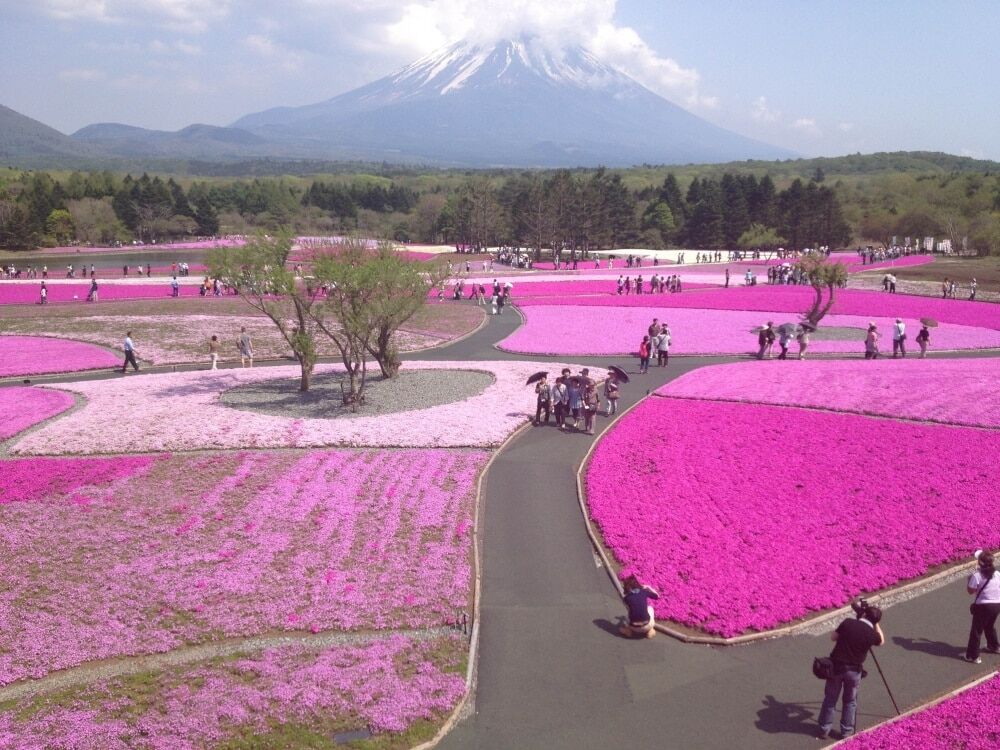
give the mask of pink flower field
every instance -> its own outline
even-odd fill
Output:
[[[19,455],[130,453],[204,449],[363,446],[428,447],[495,447],[534,414],[535,394],[523,385],[527,377],[536,370],[557,370],[564,366],[558,363],[508,362],[405,362],[402,369],[471,369],[490,373],[496,381],[479,395],[445,405],[395,414],[334,419],[301,419],[257,414],[224,406],[218,398],[223,391],[251,382],[287,378],[293,390],[300,370],[293,366],[148,375],[59,385],[60,389],[84,395],[88,401],[81,409],[21,439],[11,450]],[[337,365],[317,366],[316,374],[341,370]],[[198,414],[196,424],[186,415]]]
[[[29,387],[14,387],[0,388],[0,441],[6,440],[27,428],[61,413],[73,406],[75,400],[67,392]]]
[[[657,395],[670,397],[748,402],[807,407],[980,427],[1000,427],[1000,398],[997,381],[1000,370],[1000,359],[989,358],[924,360],[909,358],[900,361],[880,360],[872,362],[842,361],[798,361],[793,368],[778,362],[764,363],[752,362],[710,366],[684,375],[657,390]]]
[[[478,451],[362,451],[259,452],[178,456],[7,460],[1,464],[0,536],[6,570],[21,573],[7,577],[0,598],[0,685],[104,658],[166,651],[188,644],[276,631],[366,630],[441,626],[469,606],[471,569],[471,530],[477,477],[489,455]]]
[[[1000,432],[936,425],[921,425],[867,417],[769,406],[654,398],[633,409],[599,444],[585,473],[589,510],[625,574],[634,573],[664,594],[655,604],[659,616],[724,637],[770,629],[813,613],[844,605],[859,594],[881,590],[967,555],[970,548],[1000,546],[1000,527],[981,509],[993,503],[992,468],[980,458],[1000,451]],[[716,595],[724,568],[726,597]],[[780,597],[774,594],[775,580],[783,581]],[[809,573],[789,578],[789,570],[804,570]]]
[[[995,750],[1000,744],[1000,677],[995,677],[936,705],[852,738],[842,746],[847,750],[898,750],[902,748],[919,748],[923,750]]]
[[[653,318],[668,322],[672,332],[671,354],[745,354],[757,350],[757,338],[749,330],[771,319],[777,324],[796,321],[798,317],[778,312],[751,312],[738,310],[678,309],[655,307],[530,306],[522,309],[526,323],[497,345],[501,350],[526,354],[583,355],[618,355],[635,353]],[[884,335],[888,335],[894,322],[892,318],[845,315],[827,315],[822,322],[824,326],[858,328],[857,340],[819,340],[815,335],[808,351],[815,353],[863,353],[864,330],[871,319],[876,323]],[[932,343],[936,350],[1000,348],[1000,330],[943,324],[934,331]],[[910,327],[910,347],[918,329],[914,320],[907,320]],[[663,297],[683,297],[683,294],[668,295]]]
[[[98,281],[99,287],[99,302],[115,300],[136,299],[169,298],[172,294],[169,280],[165,279],[157,283],[115,283]],[[0,282],[0,304],[39,304],[40,283],[10,282]],[[48,303],[66,303],[95,304],[85,302],[90,288],[89,281],[79,283],[47,283]],[[198,285],[187,283],[179,286],[179,295],[185,297],[198,296]]]
[[[0,713],[0,747],[22,750],[186,750],[229,745],[227,740],[242,743],[252,736],[256,747],[302,747],[303,736],[333,736],[337,731],[368,729],[376,735],[404,731],[420,720],[439,720],[456,706],[466,689],[454,656],[442,660],[441,652],[460,653],[462,646],[455,637],[421,641],[395,636],[360,645],[342,645],[316,648],[303,643],[210,663],[198,663],[133,677],[106,679],[86,688],[61,692],[59,701],[48,702],[44,697],[21,700],[12,711]]]
[[[117,356],[106,350],[92,344],[53,338],[29,336],[0,336],[0,377],[25,376],[57,372],[71,372],[112,367],[120,365],[121,361]]]

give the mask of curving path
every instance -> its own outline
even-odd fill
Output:
[[[441,744],[442,748],[603,748],[619,743],[656,748],[810,748],[823,687],[809,672],[812,658],[829,652],[829,636],[797,636],[733,647],[690,646],[661,635],[652,641],[628,641],[614,632],[622,607],[588,540],[576,497],[576,471],[595,438],[542,427],[523,432],[497,456],[487,476],[482,503],[483,553],[480,653],[473,715],[461,722]],[[968,629],[968,599],[961,580],[892,607],[882,622],[889,642],[877,654],[901,708],[916,705],[968,682],[1000,666],[1000,659],[987,655],[979,668],[959,660]],[[409,354],[403,359],[544,360],[551,358],[503,353],[493,348],[522,322],[511,309],[473,334],[444,348]],[[621,409],[632,405],[650,390],[692,369],[734,359],[714,358],[674,358],[668,368],[637,377],[622,390]],[[874,668],[860,691],[859,729],[891,717],[893,708]],[[725,599],[726,550],[705,550],[705,564],[718,570],[718,597]],[[634,360],[586,357],[580,361],[617,364],[634,370]],[[800,567],[786,571],[789,577],[809,576],[809,561],[804,557]],[[59,378],[68,381],[116,376],[90,373]],[[774,596],[781,596],[781,581],[775,581]],[[599,417],[599,430],[611,423]]]

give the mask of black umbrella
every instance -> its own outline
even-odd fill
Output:
[[[535,383],[547,377],[548,373],[547,371],[539,371],[530,376],[527,380],[526,385],[530,385]]]
[[[614,373],[614,374],[618,381],[626,384],[630,382],[630,378],[629,377],[624,370],[619,367],[614,365],[611,365],[607,368],[609,372]]]
[[[800,323],[800,327],[806,331],[811,333],[817,331],[817,326],[809,321],[804,321]]]
[[[776,330],[779,334],[786,335],[791,335],[795,334],[798,325],[794,323],[786,323],[779,326]]]
[[[575,375],[566,379],[566,383],[572,385],[577,388],[584,388],[590,379],[579,375]]]
[[[922,325],[929,327],[937,327],[939,322],[934,319],[930,318],[921,318],[920,321]]]

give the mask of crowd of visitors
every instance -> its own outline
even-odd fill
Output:
[[[549,423],[550,417],[554,417],[555,425],[562,431],[581,431],[590,435],[594,435],[594,420],[601,407],[601,398],[597,382],[590,375],[589,368],[583,368],[578,375],[573,375],[569,368],[564,368],[554,382],[550,384],[546,373],[535,383],[536,411],[533,422],[535,426]],[[617,402],[620,396],[620,383],[618,374],[611,368],[608,372],[601,389],[606,403],[605,416],[617,414]]]

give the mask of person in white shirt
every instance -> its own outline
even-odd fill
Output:
[[[139,370],[135,355],[134,343],[131,338],[131,331],[128,331],[124,343],[124,362],[122,368],[122,374],[126,373],[128,364],[131,364],[136,372]]]
[[[897,358],[897,354],[905,358],[906,353],[905,348],[906,333],[905,332],[905,325],[901,319],[897,318],[893,327],[893,358]]]
[[[985,632],[987,644],[986,651],[992,654],[1000,654],[1000,643],[997,632],[996,624],[1000,611],[1000,575],[996,575],[993,552],[985,551],[977,552],[978,569],[968,579],[967,592],[974,597],[971,607],[972,623],[966,651],[963,657],[965,661],[977,664],[981,663],[980,646],[982,636]]]

